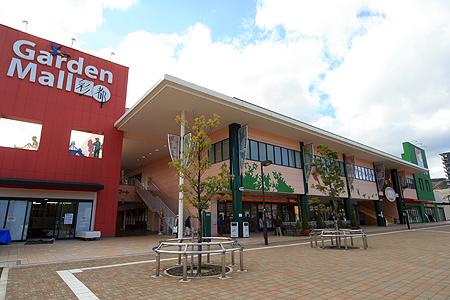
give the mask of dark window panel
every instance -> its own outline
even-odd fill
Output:
[[[266,145],[266,143],[260,142],[259,143],[259,159],[260,161],[264,161],[267,160]]]
[[[281,151],[280,147],[276,146],[274,146],[274,159],[275,159],[274,163],[280,165],[281,165]]]
[[[274,146],[272,145],[267,144],[267,160],[273,161],[271,162],[274,163],[275,163],[274,158]]]
[[[229,158],[229,139],[225,139],[227,140],[222,141],[222,150],[223,150],[222,152],[223,160],[228,160]]]
[[[296,168],[300,168],[302,167],[301,164],[301,156],[300,158],[301,153],[299,151],[295,151],[295,166]]]
[[[288,150],[285,148],[281,148],[282,158],[282,164],[283,166],[287,166],[289,165],[288,156]]]
[[[258,161],[259,160],[258,155],[258,143],[255,141],[251,140],[250,143],[250,159]]]

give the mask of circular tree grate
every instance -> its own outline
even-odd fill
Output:
[[[201,277],[197,270],[197,266],[193,265],[192,273],[189,264],[187,267],[187,277],[189,278],[212,277],[219,276],[222,272],[222,267],[221,265],[211,264],[202,264]],[[170,267],[165,270],[165,274],[169,275],[169,276],[182,278],[183,276],[183,267],[182,265],[178,265],[176,266]],[[227,266],[226,269],[226,273],[230,273],[232,270],[232,268]]]

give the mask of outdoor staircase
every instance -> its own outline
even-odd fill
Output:
[[[359,212],[365,216],[375,221],[375,225],[377,221],[377,218],[375,210],[362,206],[359,205],[358,208]],[[389,224],[394,224],[394,219],[390,216],[388,216],[384,215],[385,219],[387,220]]]
[[[135,186],[136,192],[143,201],[151,211],[158,214],[162,220],[162,225],[160,229],[160,233],[168,234],[172,233],[173,226],[175,225],[176,215],[163,201],[164,197],[156,185],[150,182],[148,187],[144,186],[139,180],[135,180]]]

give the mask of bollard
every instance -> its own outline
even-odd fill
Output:
[[[244,271],[244,267],[243,252],[243,248],[241,248],[240,251],[240,271],[244,272],[242,271]]]
[[[224,251],[223,250],[221,259],[222,265],[222,273],[220,278],[222,279],[226,279],[226,271],[225,260],[225,256],[226,252]]]
[[[158,253],[156,253],[156,269],[155,276],[158,277],[160,276],[160,254]]]
[[[231,265],[234,266],[235,264],[235,258],[234,251],[235,250],[231,251]]]
[[[178,250],[180,253],[178,255],[178,265],[181,265],[181,246],[178,246]]]
[[[210,254],[211,253],[207,253],[207,261],[208,265],[210,262]],[[210,251],[210,245],[208,245],[207,248],[208,252]]]

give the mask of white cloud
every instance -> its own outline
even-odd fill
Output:
[[[75,38],[78,34],[86,32],[93,32],[103,23],[103,11],[108,8],[113,9],[126,9],[138,0],[48,0],[34,1],[36,0],[15,0],[13,1],[2,1],[0,12],[0,22],[4,24],[20,30],[25,30],[25,26],[22,21],[28,21],[28,28],[27,32],[66,45],[71,45],[71,38]]]
[[[113,60],[130,67],[127,105],[132,105],[165,72],[229,95],[234,96],[317,125],[323,128],[398,155],[401,155],[401,142],[416,140],[427,146],[429,166],[432,176],[444,176],[438,153],[450,150],[450,82],[450,1],[396,0],[303,1],[297,0],[260,0],[257,5],[257,12],[254,23],[246,19],[245,26],[248,32],[231,40],[223,41],[212,40],[210,29],[204,24],[194,24],[181,33],[163,34],[141,31],[131,32],[117,45],[110,45],[99,51],[89,51],[109,59],[112,51],[116,53]],[[21,20],[26,19],[30,22],[29,32],[66,44],[70,43],[70,37],[80,33],[94,31],[101,25],[104,8],[127,9],[135,0],[95,1],[35,1],[9,2],[0,9],[0,22],[22,29]],[[328,102],[335,110],[335,116],[322,116],[323,108]],[[259,30],[264,32],[252,41],[251,32]],[[325,92],[329,97],[324,103],[318,97]]]

